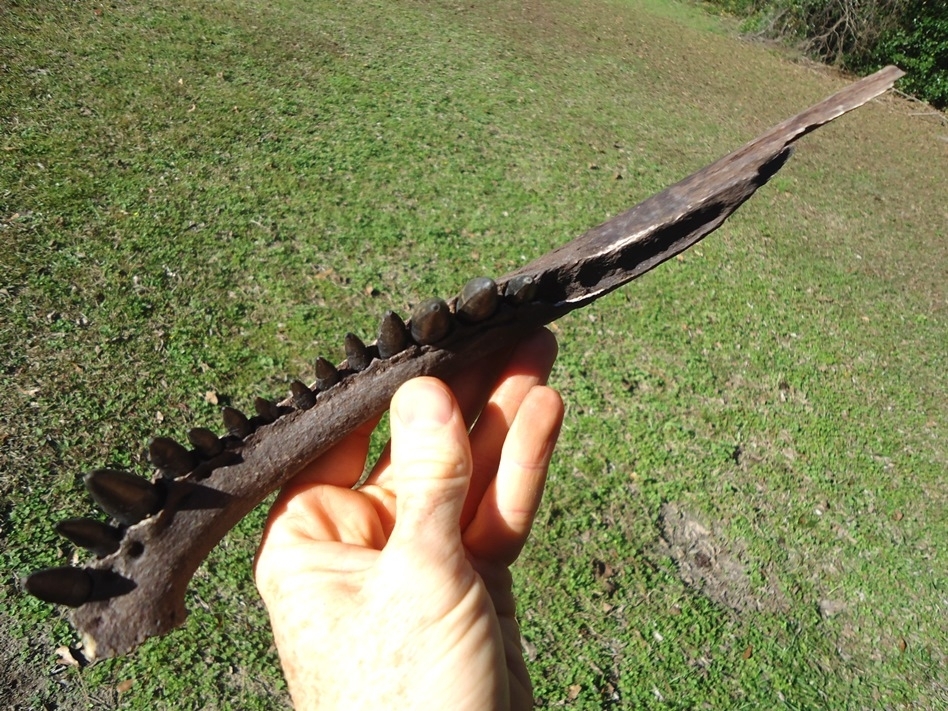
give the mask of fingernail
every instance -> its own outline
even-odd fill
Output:
[[[409,398],[403,397],[399,400],[396,415],[403,425],[414,427],[439,427],[448,423],[452,416],[454,408],[453,400],[442,385],[428,380],[422,380],[412,384]]]

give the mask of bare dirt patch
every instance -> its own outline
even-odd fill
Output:
[[[729,541],[677,504],[669,502],[662,506],[660,517],[661,535],[658,542],[659,550],[674,560],[680,577],[685,584],[719,605],[739,613],[749,611],[783,612],[790,608],[787,601],[776,587],[769,582],[755,586],[748,572],[749,566],[743,546],[739,541]]]

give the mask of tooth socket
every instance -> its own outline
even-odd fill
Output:
[[[234,408],[225,406],[222,410],[222,417],[225,429],[232,435],[242,439],[248,436],[253,432],[253,428],[248,418],[241,412]]]
[[[509,303],[516,306],[532,301],[536,298],[539,284],[537,280],[531,275],[521,275],[510,280],[506,285],[504,296]]]
[[[366,369],[371,362],[372,358],[366,345],[354,333],[347,333],[345,337],[344,344],[348,367],[355,372],[359,372]]]
[[[190,443],[201,456],[206,459],[210,459],[217,456],[223,452],[224,448],[224,442],[213,432],[207,428],[197,427],[188,431],[187,436]]]
[[[386,311],[382,318],[376,345],[380,359],[388,359],[404,350],[407,346],[409,341],[408,330],[403,320],[393,311]]]
[[[298,409],[307,410],[313,407],[316,402],[316,398],[311,389],[299,380],[295,380],[290,383],[291,394],[294,404]]]
[[[85,486],[96,503],[108,514],[120,523],[130,526],[158,512],[163,504],[164,497],[160,489],[154,484],[142,478],[126,472],[112,469],[100,469],[87,474],[84,479]]]
[[[85,518],[71,518],[59,522],[55,528],[56,532],[68,539],[74,544],[90,551],[100,557],[105,557],[115,552],[119,548],[122,536],[122,532],[118,529],[105,523],[96,520]]]
[[[340,376],[335,366],[323,357],[318,357],[315,362],[316,389],[321,392],[330,388],[339,382]]]
[[[92,578],[86,570],[72,567],[59,567],[38,571],[28,576],[24,582],[24,587],[28,593],[46,602],[74,607],[82,606],[92,598],[93,584]]]
[[[483,321],[493,316],[499,306],[500,298],[495,281],[487,277],[476,277],[465,284],[458,298],[456,309],[458,318],[468,323],[475,323]]]
[[[174,440],[166,437],[155,437],[150,441],[148,451],[149,460],[165,477],[172,478],[186,474],[195,468],[199,462],[196,454]]]
[[[451,329],[451,313],[445,301],[437,298],[430,298],[417,305],[413,311],[411,318],[411,335],[414,341],[422,345],[430,345],[442,340],[447,336]]]
[[[261,420],[268,424],[273,422],[280,417],[279,407],[270,400],[260,397],[256,397],[254,401],[254,406],[258,416]]]

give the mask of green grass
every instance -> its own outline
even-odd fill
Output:
[[[19,580],[35,568],[69,563],[74,551],[51,531],[61,517],[95,513],[79,482],[89,468],[111,463],[143,472],[147,437],[218,422],[206,392],[243,407],[257,394],[278,395],[320,355],[341,359],[341,336],[350,329],[371,337],[381,312],[452,292],[472,274],[500,274],[587,229],[732,149],[845,83],[737,39],[689,6],[619,1],[485,2],[159,2],[93,5],[42,0],[10,3],[0,14],[0,379],[0,611],[3,706],[14,708],[280,708],[288,699],[249,568],[265,511],[247,517],[200,570],[190,594],[188,625],[129,656],[82,669],[56,667],[54,648],[76,641],[61,612],[21,594]],[[937,708],[948,701],[948,537],[945,472],[948,461],[948,322],[944,128],[896,99],[883,99],[807,138],[783,172],[721,230],[690,252],[556,326],[562,352],[552,381],[566,396],[568,415],[536,533],[516,571],[521,613],[539,707],[583,708]],[[732,575],[686,584],[689,550],[669,541],[668,504],[703,526],[718,562],[732,561]]]

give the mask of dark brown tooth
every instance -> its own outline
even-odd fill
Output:
[[[403,320],[393,311],[386,311],[382,318],[376,345],[380,358],[385,359],[390,358],[404,350],[408,344],[408,330]]]
[[[422,345],[428,345],[436,343],[444,338],[451,331],[451,316],[449,308],[444,300],[434,298],[430,298],[417,305],[413,311],[411,319],[411,335],[414,341]]]
[[[24,582],[24,587],[28,593],[46,602],[76,607],[84,604],[89,601],[92,595],[93,585],[92,578],[86,570],[72,567],[59,567],[39,571],[28,576]]]
[[[190,429],[187,434],[189,442],[202,457],[208,459],[218,456],[224,449],[224,442],[215,433],[208,429],[200,427]]]
[[[101,558],[118,550],[123,533],[118,529],[103,522],[86,518],[71,518],[59,522],[55,528],[56,532],[63,536],[76,545],[85,548]]]
[[[163,495],[157,486],[145,479],[123,471],[108,469],[100,469],[87,474],[84,479],[85,485],[94,500],[104,511],[122,524],[132,525],[159,511],[163,503]]]
[[[335,366],[324,358],[318,357],[315,363],[316,389],[321,392],[330,388],[339,382],[340,376]]]
[[[520,305],[534,300],[536,296],[538,288],[538,282],[532,275],[522,275],[512,279],[507,282],[504,294],[507,301],[514,305]]]
[[[254,406],[258,416],[267,423],[271,423],[280,417],[280,412],[278,406],[270,400],[260,397],[256,397],[254,401]]]
[[[366,369],[371,362],[372,358],[365,344],[354,333],[347,333],[345,337],[345,341],[344,345],[348,367],[352,370],[358,372]]]
[[[499,305],[500,298],[497,289],[496,283],[488,277],[477,277],[468,281],[463,287],[457,302],[456,310],[458,317],[467,322],[472,323],[483,321],[491,317],[496,311]]]
[[[315,395],[311,389],[299,380],[295,380],[290,383],[290,388],[294,404],[298,408],[302,410],[307,410],[311,408],[315,405],[316,399]]]
[[[196,454],[171,438],[163,437],[155,437],[150,441],[148,451],[149,460],[165,477],[172,478],[184,475],[194,469],[198,462]]]
[[[249,420],[243,413],[236,409],[226,405],[222,410],[222,416],[225,429],[232,435],[241,439],[247,437],[253,432],[253,428]]]

